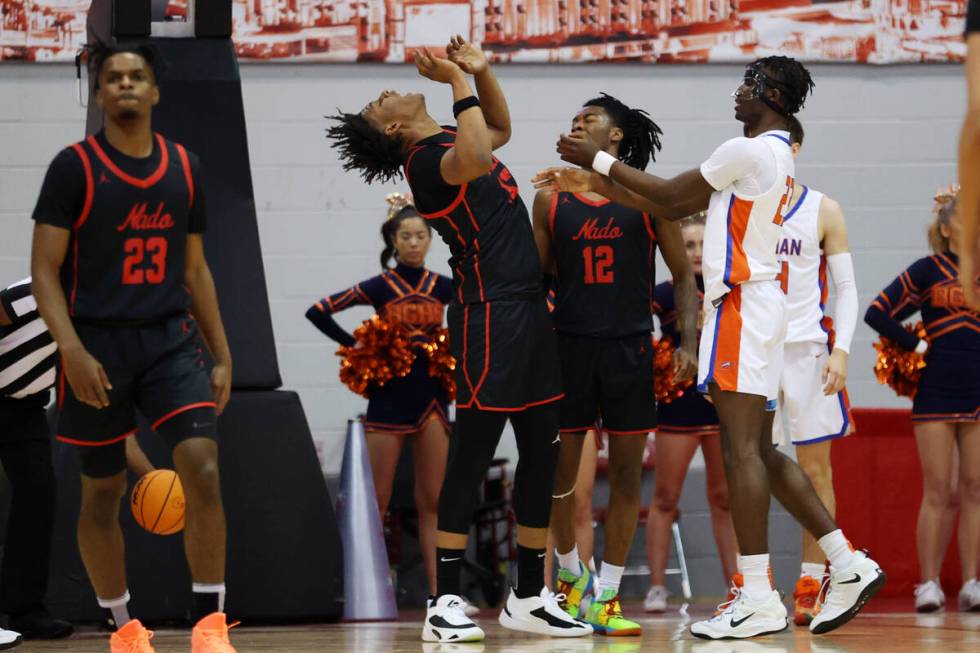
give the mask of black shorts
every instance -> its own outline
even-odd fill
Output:
[[[554,332],[544,298],[494,301],[474,304],[451,304],[448,311],[451,351],[456,358],[457,408],[512,412],[560,400],[562,395],[560,369]]]
[[[558,339],[565,395],[561,407],[561,432],[581,432],[595,427],[601,418],[602,430],[613,435],[642,434],[653,431],[657,425],[653,369],[654,352],[649,334],[639,334],[622,338],[604,339],[560,333]]]
[[[936,422],[980,422],[980,352],[936,349],[926,353],[926,366],[922,371],[916,395],[913,401],[912,418],[913,423]]]
[[[669,403],[658,403],[658,434],[712,435],[719,433],[720,428],[717,414],[712,404],[693,385],[685,390],[683,394]]]
[[[448,431],[448,394],[438,379],[432,378],[428,373],[429,359],[425,352],[417,352],[410,373],[404,377],[391,379],[384,386],[370,390],[368,406],[365,418],[365,429],[398,435],[404,435],[416,433],[432,418],[438,419]]]
[[[56,439],[84,447],[103,447],[120,444],[137,430],[137,408],[149,422],[153,430],[160,432],[172,448],[185,439],[216,436],[215,406],[210,385],[210,364],[194,320],[186,314],[139,326],[113,326],[76,323],[76,330],[86,350],[101,363],[113,388],[107,391],[110,405],[99,410],[81,402],[75,397],[61,368],[58,375],[58,413]]]

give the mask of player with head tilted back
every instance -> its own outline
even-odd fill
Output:
[[[79,446],[82,490],[78,532],[79,550],[101,607],[110,611],[119,630],[111,636],[112,651],[151,652],[150,632],[129,615],[122,532],[118,522],[119,502],[126,490],[126,438],[136,433],[136,408],[169,443],[186,498],[185,548],[193,582],[194,612],[199,621],[192,634],[193,652],[231,652],[224,612],[225,521],[219,484],[216,416],[228,402],[231,384],[231,358],[203,245],[207,214],[197,156],[151,130],[152,109],[160,100],[156,51],[149,45],[123,44],[96,49],[92,57],[96,101],[105,114],[104,130],[59,152],[49,168],[33,215],[35,222],[32,258],[33,288],[39,309],[60,350],[57,439]],[[203,348],[205,343],[215,361],[210,374]]]
[[[439,500],[437,543],[437,595],[430,599],[422,634],[424,641],[479,641],[485,633],[465,615],[460,593],[460,572],[479,489],[508,418],[514,427],[519,454],[513,500],[517,523],[518,560],[517,581],[498,620],[510,629],[555,636],[591,635],[593,629],[567,615],[544,585],[543,572],[554,472],[558,451],[558,403],[562,396],[557,346],[546,306],[541,267],[528,214],[511,172],[492,153],[510,138],[510,117],[505,97],[482,51],[456,36],[447,47],[448,60],[434,57],[425,48],[413,54],[420,75],[452,87],[457,127],[442,127],[427,113],[425,96],[384,91],[357,113],[341,113],[328,131],[349,170],[358,170],[367,181],[388,180],[405,172],[418,210],[450,247],[455,296],[448,312],[451,348],[456,357],[457,409],[453,448]],[[474,75],[478,97],[473,91],[466,73]]]
[[[726,141],[699,167],[665,180],[625,165],[579,134],[564,135],[557,146],[565,161],[594,170],[553,168],[537,174],[536,186],[569,191],[592,191],[663,217],[678,219],[708,208],[703,264],[705,318],[699,356],[699,389],[710,393],[719,416],[733,519],[740,550],[739,569],[745,582],[734,601],[713,618],[692,624],[691,633],[702,638],[745,638],[785,630],[788,614],[770,580],[767,521],[771,493],[817,540],[832,566],[828,594],[820,612],[809,625],[813,633],[827,632],[847,623],[885,582],[883,571],[865,553],[854,551],[797,464],[771,446],[772,419],[783,362],[783,341],[786,331],[785,264],[781,266],[775,251],[794,186],[794,165],[787,120],[801,109],[814,84],[807,69],[790,57],[770,56],[751,63],[735,93],[735,118],[742,123],[744,136]]]
[[[690,379],[696,372],[697,293],[693,271],[688,261],[678,225],[596,195],[541,190],[534,199],[534,232],[545,270],[555,275],[556,305],[554,314],[565,393],[561,406],[561,448],[554,492],[551,524],[559,564],[558,587],[564,610],[579,618],[580,602],[593,586],[592,573],[577,553],[574,524],[576,479],[586,433],[600,423],[609,437],[609,510],[605,530],[605,547],[595,595],[583,617],[598,632],[613,636],[641,635],[641,625],[622,616],[618,590],[640,509],[643,455],[649,433],[656,427],[650,300],[653,293],[657,246],[676,279],[675,291],[683,335],[676,359],[678,377]],[[612,96],[604,94],[587,101],[572,119],[572,133],[583,134],[628,165],[644,170],[660,147],[661,130],[644,111],[631,108]]]

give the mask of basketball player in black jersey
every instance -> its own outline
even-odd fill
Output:
[[[455,36],[447,47],[448,60],[435,58],[425,48],[414,53],[415,64],[423,77],[452,86],[457,127],[441,127],[427,112],[424,96],[384,91],[358,113],[341,113],[328,131],[349,170],[358,170],[366,181],[387,180],[405,172],[418,210],[450,247],[455,297],[447,312],[452,350],[458,361],[456,426],[439,503],[437,542],[437,596],[430,599],[422,636],[425,641],[479,641],[485,633],[465,615],[459,594],[460,570],[481,484],[507,420],[513,422],[520,458],[516,471],[514,505],[518,527],[518,577],[499,620],[507,628],[555,636],[591,635],[592,629],[566,615],[542,582],[554,471],[558,450],[558,402],[562,396],[557,349],[545,304],[542,271],[528,214],[511,173],[492,153],[510,138],[510,119],[506,99],[481,50]],[[473,91],[466,73],[473,74],[479,98]]]
[[[598,632],[613,636],[640,635],[640,625],[622,617],[618,594],[620,581],[636,525],[641,498],[642,459],[647,437],[657,424],[653,376],[652,319],[650,307],[655,271],[655,250],[658,245],[676,280],[675,295],[679,309],[683,343],[676,356],[678,378],[691,378],[696,372],[698,294],[678,225],[611,201],[594,193],[568,193],[540,190],[534,200],[534,231],[544,269],[555,275],[557,304],[554,314],[565,390],[560,419],[562,439],[554,492],[551,522],[559,562],[558,591],[566,596],[563,606],[572,617],[579,617],[579,603],[592,584],[591,573],[579,558],[574,537],[574,486],[586,431],[599,423],[609,436],[609,473],[610,495],[605,547],[595,599],[584,618]],[[572,120],[572,133],[588,136],[598,147],[637,169],[644,170],[660,148],[661,129],[641,110],[632,109],[615,98],[604,94],[585,103]]]
[[[82,494],[78,531],[79,550],[101,606],[110,611],[119,630],[112,635],[112,650],[150,652],[149,631],[128,615],[123,537],[118,521],[119,502],[126,491],[125,440],[136,431],[136,408],[172,446],[173,458],[186,498],[185,548],[193,582],[195,615],[199,620],[192,635],[193,652],[230,651],[224,612],[225,522],[219,485],[216,417],[228,401],[231,382],[231,358],[203,245],[207,216],[197,156],[151,131],[152,108],[159,102],[156,50],[146,44],[105,46],[92,53],[96,100],[106,115],[104,130],[61,151],[49,167],[33,217],[35,222],[32,258],[34,289],[39,309],[60,349],[57,439],[79,446]],[[205,344],[213,357],[212,367],[204,352]]]

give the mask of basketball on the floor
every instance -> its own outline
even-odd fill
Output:
[[[160,535],[171,535],[179,532],[184,528],[185,512],[185,502],[183,490],[178,476],[174,470],[160,469],[151,472],[141,477],[134,487],[131,497],[131,509],[136,522],[147,531]]]

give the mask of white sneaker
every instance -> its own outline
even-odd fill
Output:
[[[14,631],[0,628],[0,650],[4,650],[13,648],[19,645],[22,641],[21,634]]]
[[[788,627],[787,611],[782,602],[779,592],[772,590],[765,599],[755,600],[748,597],[743,591],[739,590],[734,600],[718,607],[724,609],[709,619],[691,624],[690,631],[694,636],[704,639],[739,639],[780,632]]]
[[[831,571],[828,590],[818,612],[810,623],[810,631],[815,634],[827,633],[843,625],[856,616],[864,605],[886,582],[886,576],[877,563],[866,555],[863,551],[856,551],[851,565],[843,569]]]
[[[667,601],[670,595],[664,586],[656,585],[651,586],[644,600],[644,611],[654,613],[662,613],[666,611],[667,607]]]
[[[914,594],[915,598],[915,608],[917,612],[924,613],[934,612],[940,610],[945,604],[945,593],[937,581],[933,580],[929,580],[915,586]]]
[[[463,604],[463,611],[467,617],[474,617],[480,613],[480,608],[475,605],[471,604],[465,597],[459,597]]]
[[[427,604],[427,610],[422,633],[422,640],[428,642],[473,642],[482,641],[485,636],[484,631],[467,617],[464,611],[464,603],[460,596],[447,594],[429,600]]]
[[[980,582],[975,577],[963,585],[959,594],[958,601],[960,611],[980,611]]]
[[[593,634],[593,628],[587,624],[574,619],[560,608],[559,603],[565,597],[554,594],[545,586],[538,597],[518,598],[512,589],[499,616],[499,623],[509,629],[556,637],[578,637]]]

